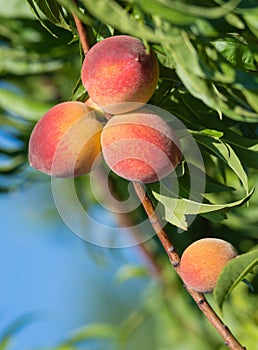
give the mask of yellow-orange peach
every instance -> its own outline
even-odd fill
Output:
[[[103,156],[107,164],[115,173],[124,178],[131,181],[139,181],[145,183],[149,183],[154,182],[166,176],[176,168],[181,159],[181,153],[179,140],[175,132],[159,115],[141,110],[130,113],[113,116],[107,123],[103,129],[101,137],[101,141]]]
[[[96,118],[96,112],[84,103],[75,101],[59,103],[50,109],[37,123],[34,128],[31,135],[29,145],[29,161],[32,167],[46,174],[58,177],[76,177],[88,173],[91,169],[96,159],[101,152],[100,135],[102,129],[102,125]]]
[[[102,112],[102,111],[98,105],[90,98],[88,98],[85,102],[86,105],[91,108],[95,110],[97,110],[101,112]]]
[[[142,40],[126,35],[120,35],[107,38],[99,42],[92,47],[87,54],[84,60],[82,68],[82,82],[88,92],[90,98],[107,112],[111,114],[118,114],[130,111],[133,105],[125,102],[136,102],[145,103],[149,100],[153,93],[157,84],[159,75],[159,66],[155,55],[151,50],[148,54]]]
[[[236,249],[228,242],[224,240],[215,238],[204,238],[196,241],[186,248],[181,257],[180,270],[181,276],[186,286],[200,293],[211,293],[216,285],[220,273],[227,263],[229,261],[237,256]]]

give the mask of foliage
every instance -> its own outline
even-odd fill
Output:
[[[258,249],[249,252],[241,255],[229,262],[225,267],[220,276],[215,290],[214,291],[214,297],[220,307],[221,307],[224,301],[229,294],[233,289],[239,282],[243,281],[245,276],[252,272],[254,273],[254,269],[258,262]]]
[[[51,105],[70,99],[84,101],[87,95],[79,79],[81,62],[83,57],[71,11],[75,12],[87,28],[91,44],[106,37],[122,33],[137,36],[156,52],[160,66],[160,76],[159,83],[150,103],[176,116],[185,126],[188,133],[198,146],[204,163],[200,170],[194,160],[185,160],[177,171],[178,193],[174,192],[175,178],[169,176],[159,188],[154,184],[146,187],[155,204],[162,203],[161,215],[169,222],[166,228],[181,251],[193,240],[205,236],[217,236],[231,241],[243,255],[224,271],[215,292],[215,297],[220,307],[226,301],[226,297],[244,277],[257,260],[257,250],[248,252],[257,241],[257,221],[258,197],[253,188],[257,186],[258,154],[258,8],[256,1],[222,0],[190,1],[162,0],[132,0],[128,1],[102,0],[80,0],[80,11],[72,0],[27,0],[34,16],[30,14],[20,16],[15,7],[10,6],[7,12],[0,15],[0,123],[0,180],[0,192],[7,192],[32,181],[41,181],[47,179],[29,168],[27,162],[27,151],[29,136],[34,124]],[[202,197],[195,200],[191,196],[191,183],[194,172],[198,182],[198,171],[205,171],[205,186]],[[82,337],[113,334],[112,326],[90,327],[81,333]],[[123,181],[114,176],[120,197],[126,197],[127,191]],[[57,349],[75,349],[74,343],[68,342]],[[133,221],[144,214],[141,209],[131,215]],[[160,247],[155,244],[154,255],[163,256]],[[238,287],[242,297],[248,299],[247,291]],[[187,312],[191,313],[189,305],[180,300]],[[139,272],[127,270],[128,276],[136,276]],[[83,199],[87,206],[93,199],[89,196]],[[253,285],[257,295],[257,280]],[[197,215],[194,222],[191,215]],[[173,122],[168,115],[168,122]]]

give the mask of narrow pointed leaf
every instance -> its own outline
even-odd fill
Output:
[[[0,88],[0,106],[7,111],[12,112],[25,119],[32,121],[37,121],[46,111],[52,107],[50,104],[36,101],[29,98],[30,97],[20,95],[10,90]]]
[[[224,213],[231,208],[241,206],[249,200],[255,190],[253,188],[249,194],[241,199],[237,201],[225,204],[208,204],[197,202],[184,198],[174,198],[162,195],[154,191],[153,192],[154,197],[160,202],[164,205],[165,211],[165,219],[169,222],[178,227],[186,231],[188,227],[187,222],[187,215],[195,215],[214,212],[220,212]]]
[[[220,275],[216,286],[214,290],[214,297],[218,305],[221,309],[224,302],[233,289],[251,272],[252,272],[255,266],[258,265],[258,249],[257,249],[250,252],[240,255],[234,259],[228,262]]]

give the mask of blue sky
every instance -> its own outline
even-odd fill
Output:
[[[95,247],[81,240],[68,229],[59,217],[54,205],[49,182],[42,184],[35,184],[25,190],[7,195],[0,196],[1,229],[0,244],[0,334],[13,322],[18,318],[29,313],[35,313],[33,321],[18,332],[12,350],[26,350],[32,347],[40,348],[58,343],[62,339],[69,335],[71,331],[87,323],[96,322],[118,322],[125,318],[137,304],[136,300],[140,300],[139,293],[148,281],[132,281],[125,285],[119,285],[115,280],[115,273],[123,264],[132,262],[137,264],[140,260],[138,248],[112,249]],[[93,254],[103,258],[106,263],[102,264],[97,262]]]

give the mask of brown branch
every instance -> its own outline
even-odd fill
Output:
[[[163,229],[159,219],[155,212],[155,210],[150,198],[149,197],[146,192],[143,184],[138,182],[134,182],[133,185],[136,192],[143,206],[151,224],[152,224],[153,228],[165,250],[172,265],[174,269],[181,279],[180,268],[180,258],[173,244],[166,233]],[[243,350],[247,348],[241,346],[241,345],[228,328],[222,321],[215,312],[210,305],[203,294],[194,291],[186,286],[186,289],[192,297],[200,309],[207,318],[211,325],[216,329],[223,339],[226,345],[232,350]]]
[[[88,39],[87,33],[84,25],[81,21],[77,16],[75,13],[72,13],[76,26],[77,30],[80,40],[84,54],[85,55],[87,54],[90,48],[90,45]],[[74,0],[74,2],[77,6],[78,5],[76,0]]]

